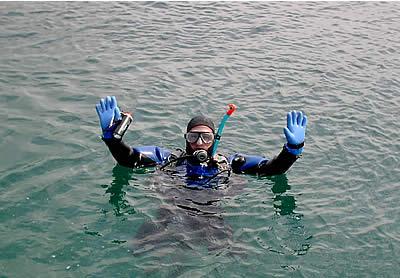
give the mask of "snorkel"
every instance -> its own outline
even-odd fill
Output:
[[[215,141],[213,145],[213,148],[211,152],[211,157],[215,157],[214,156],[218,147],[219,142],[221,138],[222,132],[224,128],[226,122],[233,113],[237,108],[236,105],[232,104],[228,104],[228,108],[229,107],[222,119],[219,125],[218,130],[215,136]]]

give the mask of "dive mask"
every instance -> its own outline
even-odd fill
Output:
[[[198,141],[199,137],[200,137],[202,141],[206,144],[213,142],[214,138],[214,134],[210,132],[189,132],[184,135],[184,136],[187,142],[192,143],[194,143]]]

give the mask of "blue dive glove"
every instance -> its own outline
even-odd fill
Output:
[[[121,120],[121,112],[117,104],[117,100],[116,100],[115,96],[109,97],[111,96],[107,96],[106,99],[102,98],[98,104],[96,104],[96,110],[99,117],[100,122],[100,126],[102,130],[103,134],[103,137],[107,139],[112,138],[113,129],[115,128],[113,125],[116,121]]]
[[[287,140],[286,149],[291,153],[295,155],[299,155],[302,153],[304,144],[306,127],[307,123],[307,119],[306,115],[301,112],[292,111],[287,114],[287,127],[284,128],[284,133]]]

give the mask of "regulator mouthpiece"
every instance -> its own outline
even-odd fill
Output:
[[[203,150],[198,150],[194,152],[193,155],[198,161],[202,163],[202,162],[206,162],[208,159],[208,155],[207,151]]]

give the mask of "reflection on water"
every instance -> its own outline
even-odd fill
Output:
[[[273,205],[275,209],[276,212],[281,215],[289,215],[294,213],[294,209],[296,208],[296,205],[294,196],[286,195],[284,195],[285,192],[291,189],[286,175],[278,175],[280,176],[276,176],[268,177],[269,180],[273,182],[273,186],[272,186],[271,190],[274,194],[274,200]]]
[[[129,181],[133,179],[132,176],[133,170],[118,165],[113,168],[113,180],[110,186],[106,189],[106,194],[110,194],[109,203],[113,206],[114,214],[117,216],[121,216],[126,214],[131,214],[135,213],[134,208],[130,206],[128,201],[125,198],[126,193],[123,189],[123,187],[129,185]]]
[[[281,251],[274,250],[275,252],[283,254],[288,253],[294,255],[305,255],[311,246],[310,240],[313,238],[307,231],[303,221],[303,215],[294,211],[296,207],[296,200],[294,196],[286,194],[291,189],[286,175],[275,176],[267,177],[266,179],[273,182],[271,190],[274,195],[273,200],[273,205],[276,214],[282,217],[276,218],[280,225],[276,225],[275,229],[278,236],[276,237],[275,242],[280,244]]]

